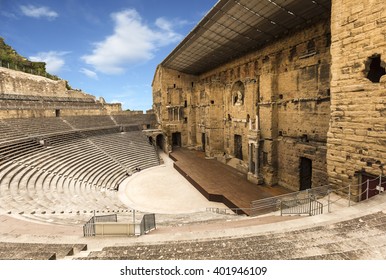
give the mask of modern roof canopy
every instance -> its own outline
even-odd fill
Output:
[[[305,26],[318,19],[330,17],[331,0],[220,0],[185,38],[164,60],[160,65],[189,74],[199,74],[212,69],[230,60],[257,49],[287,34],[292,30]]]

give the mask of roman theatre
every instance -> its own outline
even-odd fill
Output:
[[[386,186],[386,6],[383,0],[219,0],[195,27],[155,69],[152,85],[153,109],[146,111],[123,111],[121,106],[78,90],[69,89],[67,82],[16,70],[3,63],[0,70],[0,259],[282,259],[386,259],[386,198],[383,193]]]

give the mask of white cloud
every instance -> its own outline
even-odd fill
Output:
[[[39,62],[45,62],[46,64],[46,71],[52,74],[57,74],[62,68],[65,64],[64,56],[70,52],[64,52],[50,51],[48,52],[41,52],[35,55],[36,56],[31,56],[28,58],[32,61]]]
[[[173,31],[173,26],[170,22],[163,18],[157,19],[155,23],[156,28],[154,30],[146,24],[136,10],[132,9],[128,9],[111,15],[115,25],[113,34],[107,37],[103,41],[95,43],[92,53],[81,57],[86,63],[93,66],[97,71],[108,74],[119,74],[123,72],[128,64],[143,62],[152,59],[158,48],[181,40],[181,35]]]
[[[11,19],[17,19],[17,16],[13,13],[5,11],[0,11],[0,15]]]
[[[57,12],[54,11],[49,8],[44,6],[40,7],[37,7],[33,5],[25,5],[27,6],[21,5],[20,8],[22,13],[26,16],[36,18],[41,18],[45,17],[49,19],[54,19],[59,16]]]
[[[81,68],[79,72],[80,72],[88,77],[93,79],[98,80],[98,76],[97,73],[91,70],[85,68]]]

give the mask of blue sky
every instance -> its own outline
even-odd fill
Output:
[[[211,0],[69,0],[0,0],[0,36],[21,55],[35,61],[46,61],[48,72],[68,81],[73,88],[80,89],[97,97],[103,96],[107,102],[121,102],[124,109],[141,110],[150,109],[152,103],[151,84],[156,67],[195,26],[218,0]]]

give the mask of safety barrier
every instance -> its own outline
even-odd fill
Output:
[[[310,216],[318,215],[323,213],[323,204],[312,197],[308,198],[291,200],[283,201],[281,201],[281,206],[280,208],[281,212],[281,216],[286,215],[301,215],[306,214]]]
[[[250,216],[255,216],[280,211],[286,215],[291,204],[293,208],[297,205],[300,207],[306,207],[302,210],[298,209],[292,211],[313,215],[322,214],[324,209],[331,213],[331,206],[341,200],[347,199],[349,208],[353,201],[359,201],[366,200],[376,194],[384,192],[386,188],[386,178],[381,175],[372,179],[368,179],[360,184],[355,185],[351,184],[341,188],[334,188],[330,185],[327,185],[319,187],[291,193],[267,198],[258,200],[252,201],[249,208],[243,208],[243,210],[247,210]],[[228,214],[240,212],[242,208],[234,208],[230,209],[222,208],[207,208],[208,212],[223,214]],[[335,200],[331,200],[330,196],[334,193],[340,197]],[[357,194],[353,194],[355,189],[359,189],[360,187],[362,191]],[[317,200],[325,198],[324,204]],[[312,203],[312,207],[306,206],[307,203]],[[291,213],[295,215],[300,213]]]
[[[142,220],[140,224],[140,235],[146,234],[152,230],[156,229],[156,227],[155,214],[145,214],[142,219]]]
[[[83,226],[83,233],[85,237],[90,236],[109,236],[116,235],[114,236],[122,235],[126,236],[143,235],[148,233],[156,228],[155,214],[145,214],[142,218],[141,223],[135,223],[135,215],[134,218],[134,223],[118,223],[116,214],[112,215],[94,216]],[[133,216],[135,214],[133,211]]]
[[[95,224],[101,222],[117,222],[117,214],[111,214],[109,215],[97,216],[93,216],[83,227],[83,233],[85,237],[88,236],[95,236],[96,234]]]

